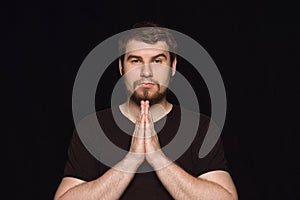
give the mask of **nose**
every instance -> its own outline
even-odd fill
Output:
[[[145,64],[141,67],[141,71],[140,76],[143,77],[147,78],[148,77],[152,77],[153,75],[152,70],[150,64]]]

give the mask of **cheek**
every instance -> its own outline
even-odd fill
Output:
[[[124,80],[126,87],[131,90],[133,89],[133,83],[138,80],[139,80],[139,76],[140,72],[139,74],[138,70],[134,70],[134,69],[132,70],[124,70],[125,73],[124,73],[122,77]]]
[[[170,67],[162,66],[159,68],[155,68],[157,69],[153,70],[153,78],[156,80],[162,85],[168,86],[169,81],[171,74],[171,69]]]

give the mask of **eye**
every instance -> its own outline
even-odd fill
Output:
[[[154,63],[161,63],[162,62],[161,59],[156,59],[155,58]]]
[[[129,62],[134,63],[139,63],[141,61],[137,59],[134,59]]]

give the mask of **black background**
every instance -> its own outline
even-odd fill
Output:
[[[227,94],[228,108],[227,116],[222,135],[227,157],[232,170],[232,176],[235,182],[241,199],[299,199],[299,190],[296,183],[299,171],[298,157],[298,121],[300,93],[298,80],[299,64],[300,6],[299,1],[203,1],[195,3],[184,1],[140,1],[128,2],[63,0],[65,1],[17,1],[3,5],[1,10],[2,28],[2,69],[4,69],[2,97],[4,112],[2,121],[4,126],[3,155],[9,159],[2,164],[6,170],[2,172],[9,181],[2,181],[12,189],[9,199],[52,199],[62,175],[68,143],[74,126],[71,107],[73,83],[81,63],[92,49],[110,36],[130,28],[133,23],[143,20],[152,20],[191,37],[205,48],[217,65],[224,81]],[[111,83],[119,77],[112,74],[110,79],[105,79],[104,95],[108,93]],[[109,106],[109,98],[102,97],[96,103],[101,107]],[[191,73],[190,79],[194,81],[198,79]]]

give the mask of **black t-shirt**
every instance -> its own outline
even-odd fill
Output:
[[[198,154],[208,129],[210,119],[208,116],[190,111],[178,106],[174,105],[171,111],[165,117],[154,123],[162,149],[166,155],[187,172],[193,176],[197,177],[202,174],[214,170],[228,170],[227,162],[225,158],[221,139],[219,138],[209,154],[203,158],[199,158]],[[99,161],[99,157],[95,158],[91,149],[86,148],[82,141],[80,136],[75,129],[68,151],[68,159],[65,166],[64,177],[74,177],[86,181],[91,181],[98,178],[111,168]],[[119,109],[107,109],[97,112],[97,117],[103,131],[110,141],[122,149],[128,151],[131,143],[131,135],[127,134],[134,131],[135,125],[122,114]],[[142,173],[136,173],[132,181],[127,188],[120,199],[173,199],[172,197],[164,187],[153,170]],[[164,147],[170,146],[176,135],[180,132],[184,132],[181,137],[176,139],[186,145],[185,138],[189,138],[188,133],[195,131],[193,139],[187,147],[185,151],[181,153],[179,157],[167,148],[165,153]],[[171,149],[180,149],[177,142]],[[193,127],[196,121],[197,127]],[[143,163],[143,166],[147,166],[147,163]]]

